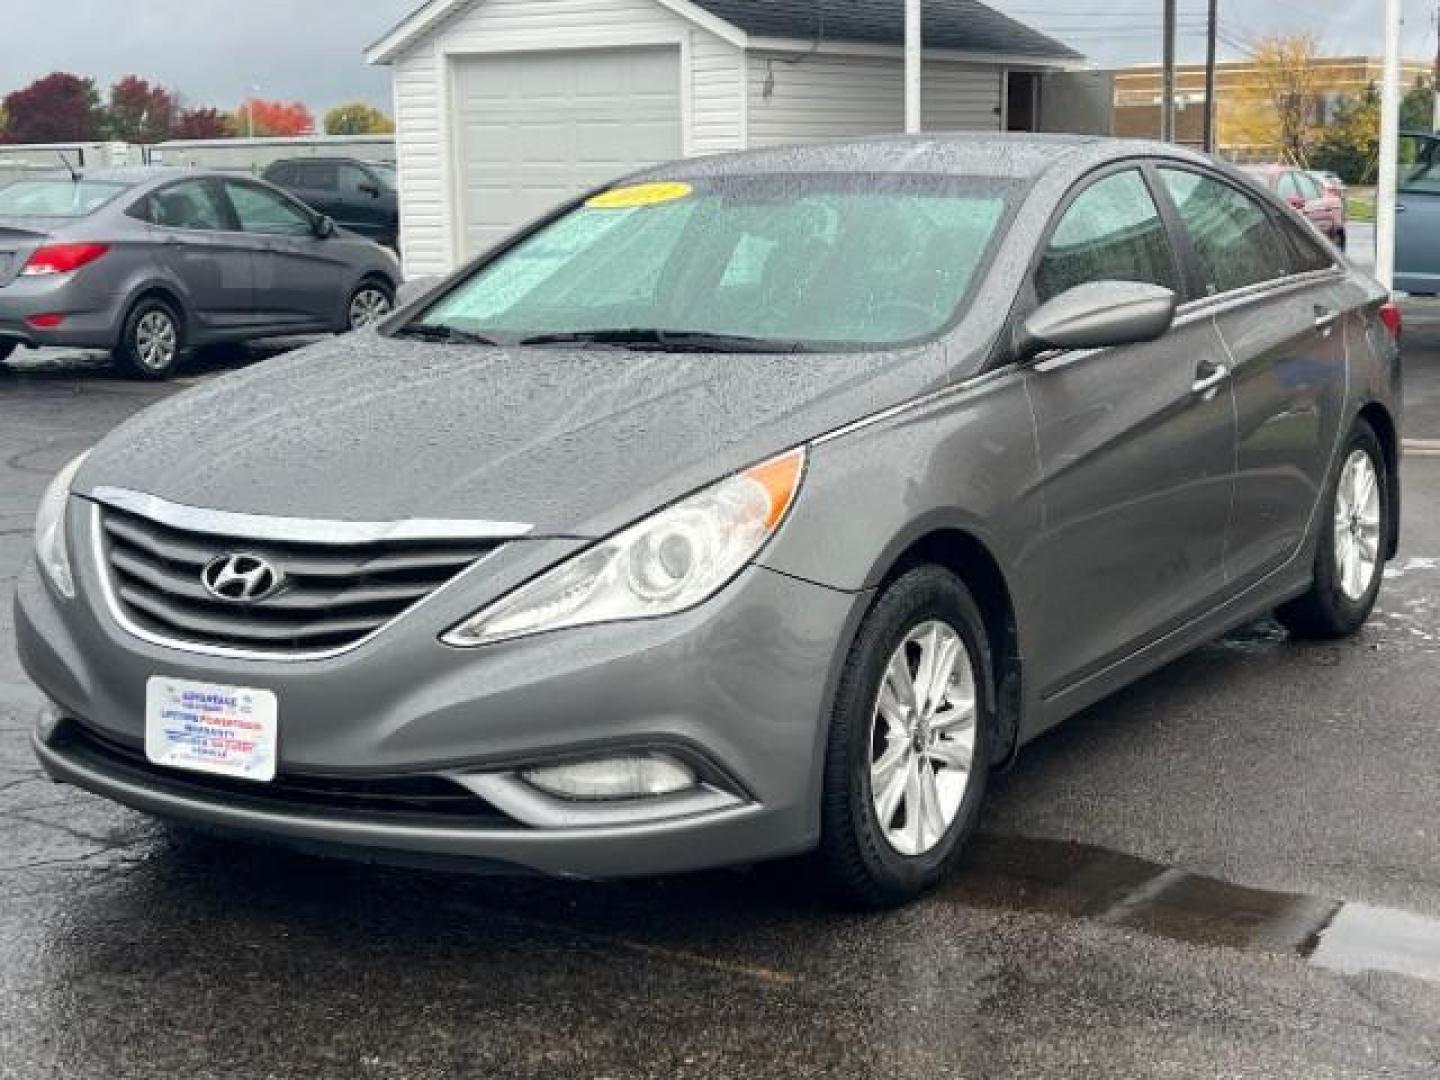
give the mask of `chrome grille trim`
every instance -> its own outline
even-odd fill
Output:
[[[202,626],[225,625],[228,616],[223,604],[205,600],[212,613],[187,615],[182,605],[197,600],[164,591],[163,585],[147,596],[143,580],[139,588],[124,566],[124,558],[131,561],[130,571],[141,565],[163,582],[177,575],[175,569],[147,562],[133,550],[124,552],[120,564],[114,560],[123,551],[109,544],[111,517],[124,529],[130,524],[97,502],[80,499],[88,510],[85,523],[90,533],[92,555],[106,611],[122,630],[150,644],[185,652],[231,659],[295,662],[331,659],[359,648],[464,577],[504,545],[494,538],[481,550],[447,552],[448,559],[438,560],[438,568],[454,568],[441,582],[424,584],[421,596],[408,595],[419,584],[402,582],[351,589],[357,596],[347,605],[340,589],[334,596],[342,601],[326,608],[324,593],[319,598],[292,594],[279,598],[288,602],[280,606],[263,606],[268,613],[289,616],[313,614],[313,621],[304,625],[306,633],[354,634],[353,638],[322,647],[267,645],[250,630],[251,640],[243,644],[206,640]],[[366,620],[347,618],[346,609],[378,603],[404,604],[399,610]],[[247,545],[254,537],[216,534],[216,550]],[[185,556],[197,558],[205,552],[197,545],[185,545]],[[311,540],[288,543],[310,543],[322,550],[326,542]],[[187,625],[194,626],[197,637],[183,636]],[[289,641],[294,634],[271,634],[272,638]],[[322,561],[317,558],[307,569],[320,569]],[[145,625],[147,617],[167,626]],[[328,522],[315,522],[319,534]],[[156,521],[161,528],[177,528]],[[196,585],[200,586],[197,566]]]
[[[258,541],[345,545],[438,540],[504,540],[521,538],[533,532],[533,526],[524,523],[445,519],[407,519],[384,522],[309,519],[249,514],[195,507],[127,489],[98,486],[86,498],[176,529]]]

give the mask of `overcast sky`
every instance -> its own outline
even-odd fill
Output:
[[[302,100],[318,113],[335,104],[360,98],[390,110],[388,72],[365,66],[360,51],[416,6],[419,0],[118,0],[0,0],[0,25],[12,30],[0,70],[0,94],[53,70],[64,70],[95,77],[103,87],[131,71],[180,89],[188,103],[233,108],[258,85],[263,96]],[[1158,60],[1161,0],[988,0],[995,7],[1062,39],[1102,66]],[[1379,52],[1381,0],[1221,0],[1221,26],[1229,43],[1274,30],[1314,30],[1330,52]],[[1420,58],[1435,54],[1435,36],[1430,16],[1435,0],[1406,0],[1405,55]],[[1202,60],[1205,0],[1180,0],[1182,60]],[[1222,48],[1222,55],[1238,55],[1232,43]]]

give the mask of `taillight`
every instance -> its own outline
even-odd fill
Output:
[[[1392,340],[1398,343],[1401,337],[1403,326],[1403,321],[1400,306],[1392,301],[1384,304],[1378,310],[1380,320],[1389,334]]]
[[[100,258],[108,252],[109,245],[94,243],[69,243],[42,246],[32,254],[21,271],[21,276],[35,276],[70,273]]]

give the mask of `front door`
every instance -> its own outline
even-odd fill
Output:
[[[243,180],[226,179],[222,183],[254,258],[256,307],[267,325],[280,329],[343,329],[349,267],[337,243],[315,235],[313,218],[303,206],[273,189]]]
[[[1427,136],[1401,136],[1395,260],[1395,287],[1402,291],[1421,294],[1440,294],[1440,140]]]
[[[1026,374],[1039,440],[1046,524],[1038,541],[1045,582],[1046,614],[1034,652],[1042,693],[1051,697],[1203,610],[1223,588],[1223,544],[1233,485],[1234,413],[1219,336],[1209,318],[1182,316],[1167,336],[1154,343],[1043,356]],[[1129,168],[1096,180],[1065,209],[1033,278],[1037,302],[1042,302],[1088,280],[1148,281],[1181,291],[1182,283],[1173,248],[1149,187],[1138,168]]]

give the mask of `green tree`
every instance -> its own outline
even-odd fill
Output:
[[[333,108],[326,113],[324,123],[326,134],[334,135],[389,134],[396,130],[393,121],[379,110],[363,103],[351,103]]]
[[[1375,183],[1378,164],[1381,96],[1378,87],[1373,84],[1360,94],[1347,97],[1336,108],[1321,140],[1310,157],[1314,168],[1336,172],[1346,183],[1367,185]],[[1402,97],[1400,113],[1400,130],[1431,131],[1433,115],[1433,83],[1428,79],[1420,79]]]

